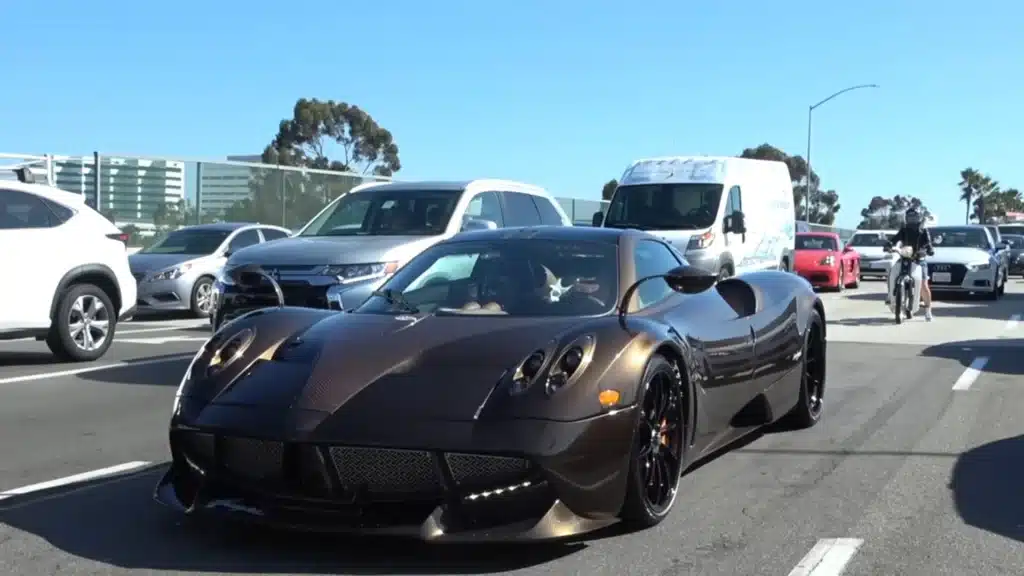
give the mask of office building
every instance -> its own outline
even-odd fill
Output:
[[[228,208],[237,202],[251,197],[250,180],[256,169],[252,167],[235,164],[208,162],[201,162],[198,167],[200,174],[198,197],[197,201],[203,214],[219,216]],[[227,157],[227,162],[241,162],[257,164],[262,161],[261,155],[236,155]]]
[[[184,182],[185,162],[177,161],[114,157],[101,157],[100,192],[97,203],[94,166],[92,157],[57,159],[53,161],[54,184],[61,189],[85,195],[88,204],[113,217],[118,225],[133,224],[142,227],[154,226],[154,215],[161,211],[160,207],[175,206],[184,202],[185,192]]]

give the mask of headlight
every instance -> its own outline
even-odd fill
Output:
[[[160,271],[149,276],[145,281],[150,282],[165,280],[173,280],[180,277],[192,267],[192,263],[185,263],[180,265]]]
[[[980,263],[976,263],[968,264],[967,267],[969,271],[976,271],[987,270],[991,268],[991,263],[987,262]]]
[[[593,335],[588,334],[579,337],[563,348],[549,368],[547,381],[545,387],[546,394],[551,395],[576,381],[592,360],[594,352],[596,340]]]
[[[228,273],[229,269],[225,266],[220,269],[216,275],[215,280],[216,283],[220,283],[222,285],[233,285],[233,281]]]
[[[822,265],[829,266],[834,265],[835,261],[835,260],[834,256],[830,255],[831,256],[827,256],[821,260],[820,264]]]
[[[345,284],[361,281],[384,277],[393,273],[398,269],[397,262],[385,262],[383,263],[353,264],[339,265],[329,265],[324,267],[321,272],[321,275],[335,277],[340,283]]]

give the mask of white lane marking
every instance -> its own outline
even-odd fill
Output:
[[[96,479],[136,470],[151,465],[152,462],[140,461],[131,462],[56,479],[0,492],[0,500],[40,491]]]
[[[120,341],[120,335],[157,332],[168,332],[189,329],[207,327],[209,326],[208,321],[188,321],[188,323],[180,323],[168,322],[158,327],[149,327],[134,329],[120,329],[121,326],[135,326],[137,325],[148,326],[152,324],[131,323],[129,324],[119,324],[115,334],[115,341]],[[3,343],[14,342],[36,341],[35,337],[28,337],[2,341]]]
[[[989,360],[989,357],[976,357],[970,365],[961,375],[954,384],[952,390],[968,390],[980,375],[982,370]]]
[[[117,362],[60,371],[38,373],[11,377],[0,379],[0,385],[55,378],[93,372],[110,369],[143,366],[176,361],[193,357],[196,353],[185,353],[159,358],[154,358],[136,361]]]
[[[119,338],[114,341],[118,343],[143,344],[164,344],[172,342],[204,342],[209,339],[208,337],[186,336],[168,336],[164,337],[130,338]]]
[[[155,328],[148,328],[125,330],[118,329],[115,334],[115,339],[121,335],[158,332],[168,332],[202,327],[202,325],[195,325],[193,326],[163,327]]]
[[[1017,329],[1019,322],[1021,318],[1021,314],[1013,314],[1007,322],[1005,326],[1005,330],[1010,331]]]
[[[863,539],[843,538],[820,539],[789,574],[789,576],[838,576],[842,574],[846,566],[863,543]]]

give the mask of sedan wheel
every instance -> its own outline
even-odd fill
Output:
[[[213,280],[204,277],[197,280],[193,288],[191,300],[191,309],[193,314],[200,318],[205,318],[210,316],[213,303]]]
[[[644,375],[642,393],[630,464],[627,492],[622,514],[623,520],[637,529],[657,525],[668,515],[677,496],[677,489],[682,470],[686,439],[682,377],[677,367],[662,356],[653,356]]]

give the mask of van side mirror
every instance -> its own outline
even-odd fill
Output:
[[[739,211],[735,211],[730,215],[725,217],[723,225],[725,233],[746,234],[745,219],[743,212]]]
[[[604,220],[604,216],[603,212],[599,211],[595,212],[592,218],[592,226],[597,227],[601,227]]]

